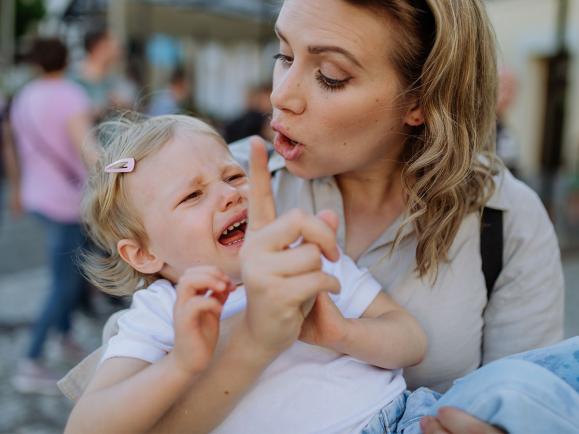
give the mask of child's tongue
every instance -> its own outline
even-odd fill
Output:
[[[219,238],[219,242],[223,245],[228,245],[237,244],[242,241],[243,241],[245,233],[242,227],[239,227],[229,232],[225,235],[221,235]]]

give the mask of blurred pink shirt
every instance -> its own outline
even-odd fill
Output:
[[[80,221],[80,204],[83,186],[88,175],[75,146],[69,137],[69,124],[71,119],[90,110],[89,101],[83,89],[75,83],[65,78],[36,80],[25,86],[15,98],[11,111],[11,122],[20,160],[21,172],[21,197],[23,205],[27,210],[37,212],[53,220],[64,223],[71,223]],[[72,175],[81,182],[71,182]]]

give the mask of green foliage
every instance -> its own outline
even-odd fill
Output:
[[[45,16],[46,12],[43,0],[16,0],[15,21],[15,36],[17,40],[29,30],[31,26],[35,25],[39,21]]]

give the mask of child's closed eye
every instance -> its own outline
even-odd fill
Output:
[[[201,190],[197,190],[190,193],[183,198],[179,204],[181,204],[198,198],[202,195],[202,191]]]
[[[240,173],[232,175],[226,177],[225,181],[229,183],[244,179],[248,178],[247,177],[244,173]]]

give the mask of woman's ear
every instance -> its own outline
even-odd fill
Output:
[[[424,124],[424,118],[422,109],[418,102],[415,102],[405,115],[404,120],[405,124],[410,125],[408,126],[416,127]]]
[[[160,272],[164,264],[164,262],[147,249],[143,247],[137,242],[131,239],[123,239],[117,242],[117,250],[122,259],[135,269],[144,274],[154,274]]]

